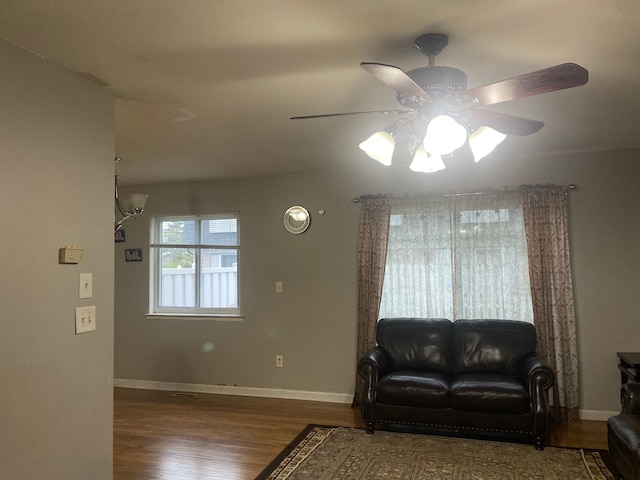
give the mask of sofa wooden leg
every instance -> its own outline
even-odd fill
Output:
[[[369,434],[373,434],[374,432],[374,423],[376,422],[366,422],[366,433]]]

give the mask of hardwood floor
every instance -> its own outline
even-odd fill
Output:
[[[363,427],[359,410],[344,404],[278,399],[199,394],[195,397],[183,396],[172,396],[172,392],[116,388],[114,412],[114,480],[253,480],[271,460],[308,424]],[[606,449],[606,422],[582,421],[574,425],[557,427],[552,434],[549,443],[553,445],[586,448]]]

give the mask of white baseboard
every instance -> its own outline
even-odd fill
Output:
[[[114,387],[156,390],[229,395],[288,399],[318,401],[322,402],[350,404],[353,399],[353,394],[276,389],[231,386],[167,382],[127,379],[114,379]],[[607,421],[610,417],[617,415],[620,411],[580,410],[579,415],[581,420]]]
[[[580,410],[579,415],[581,420],[607,421],[611,417],[619,414],[621,411],[610,411],[588,410]]]
[[[262,388],[216,385],[181,383],[126,379],[114,379],[114,387],[186,392],[243,396],[275,398],[316,401],[332,403],[341,403],[348,404],[352,403],[353,398],[353,394],[306,391]]]

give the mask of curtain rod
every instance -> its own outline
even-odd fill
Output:
[[[534,188],[543,187],[549,185],[525,185],[517,188],[512,188],[471,192],[452,193],[442,194],[432,194],[433,196],[446,197],[468,196],[489,194],[520,191]],[[396,198],[410,198],[413,196],[417,197],[422,196],[429,196],[429,194],[405,195],[400,196],[391,194],[367,194],[352,198],[353,203],[359,203],[367,200],[387,198],[393,199]],[[573,191],[577,189],[577,184],[570,184],[568,185],[559,185],[570,191]]]

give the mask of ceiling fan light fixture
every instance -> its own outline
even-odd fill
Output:
[[[423,144],[426,151],[432,154],[441,155],[446,155],[451,153],[464,145],[467,140],[468,133],[466,129],[452,117],[447,115],[438,115],[429,122]]]
[[[469,145],[474,157],[475,162],[477,162],[488,155],[503,141],[504,141],[507,135],[486,126],[481,126],[469,136]]]
[[[434,154],[429,154],[422,145],[416,151],[409,169],[415,172],[432,173],[445,169],[445,165],[442,160],[441,156]]]
[[[416,68],[406,72],[399,67],[375,62],[361,62],[360,66],[384,85],[396,91],[396,101],[406,109],[394,110],[360,111],[291,117],[293,119],[306,119],[370,113],[399,114],[415,114],[414,118],[404,116],[383,131],[376,133],[358,146],[369,156],[386,166],[391,165],[397,133],[400,144],[409,143],[409,154],[414,158],[410,168],[415,171],[437,171],[445,167],[441,157],[450,154],[469,143],[476,162],[489,154],[509,135],[525,136],[535,133],[545,126],[543,122],[477,108],[584,85],[589,79],[589,72],[578,64],[564,63],[469,89],[466,72],[452,67],[435,65],[435,58],[448,43],[447,35],[440,33],[428,33],[417,38],[414,43],[417,49],[428,58],[428,66]],[[406,140],[398,132],[407,125],[411,127]],[[485,125],[491,125],[500,131],[493,129]]]
[[[393,135],[387,131],[383,130],[375,133],[366,140],[359,144],[359,148],[365,152],[368,156],[386,166],[390,166],[392,162],[392,159],[395,146],[395,141]]]

